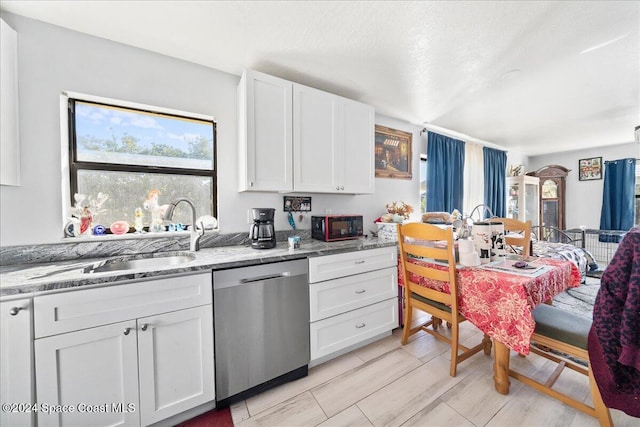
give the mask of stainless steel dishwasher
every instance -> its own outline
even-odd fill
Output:
[[[310,357],[309,342],[309,300],[308,263],[306,259],[290,261],[217,271],[213,272],[215,335],[216,396],[217,407],[223,407],[279,384],[306,376]]]

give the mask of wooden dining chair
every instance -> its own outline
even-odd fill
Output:
[[[531,256],[531,221],[521,221],[510,218],[500,218],[496,217],[489,220],[491,222],[499,222],[503,224],[505,234],[504,243],[511,246],[522,247],[522,255],[527,256]]]
[[[578,410],[598,419],[601,426],[613,426],[609,410],[604,404],[593,374],[588,365],[587,338],[592,322],[588,319],[546,304],[542,304],[535,308],[533,313],[536,324],[534,332],[531,338],[531,352],[557,363],[557,367],[544,384],[512,369],[509,370],[509,375],[527,385]],[[588,376],[593,406],[588,405],[554,389],[553,386],[565,367],[581,373]],[[582,366],[561,355],[563,354],[585,361],[586,366]]]
[[[454,252],[453,232],[451,227],[441,228],[435,225],[420,223],[410,223],[397,226],[402,270],[404,274],[404,325],[401,343],[405,345],[408,341],[409,336],[422,330],[451,345],[451,354],[450,375],[454,377],[459,363],[482,350],[489,356],[491,350],[491,339],[485,334],[481,343],[471,348],[459,344],[459,324],[467,319],[458,310],[458,300],[457,271]],[[430,320],[416,327],[412,327],[413,308],[415,308],[432,315]],[[424,263],[419,265],[409,261],[416,258],[423,261],[438,260],[441,265],[441,269],[435,268],[433,264]],[[438,286],[442,285],[441,291],[417,283],[424,279],[435,281]],[[438,332],[439,326],[444,320],[451,329],[451,337]]]

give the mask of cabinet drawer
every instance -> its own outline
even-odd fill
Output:
[[[212,273],[208,273],[150,280],[142,282],[83,290],[72,291],[38,297],[34,297],[34,329],[36,338],[68,332],[176,310],[212,303]]]
[[[394,246],[388,247],[323,256],[309,258],[309,282],[313,283],[380,269],[384,268],[397,266],[397,248]]]
[[[317,283],[310,284],[310,321],[312,322],[359,308],[397,296],[397,267],[389,267],[384,269]]]
[[[391,330],[398,325],[397,298],[393,298],[388,300],[335,316],[315,322],[310,324],[310,349],[312,361],[358,343],[372,337]]]

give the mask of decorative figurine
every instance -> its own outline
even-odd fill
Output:
[[[92,231],[91,228],[93,217],[92,213],[88,206],[82,207],[82,212],[80,218],[80,231],[81,235],[90,235]]]
[[[106,209],[101,209],[103,205],[108,198],[108,195],[101,192],[100,191],[95,199],[90,196],[88,197],[84,194],[74,194],[75,205],[71,209],[71,218],[74,225],[73,236],[82,235],[84,236],[93,234],[93,223],[99,215],[106,211]]]
[[[144,233],[144,228],[143,221],[144,215],[142,209],[139,207],[137,207],[134,212],[134,227],[136,231],[137,234],[141,234]]]
[[[165,231],[164,226],[164,219],[163,221],[164,214],[167,209],[169,204],[159,205],[158,198],[160,194],[159,190],[153,188],[148,194],[147,198],[143,204],[143,208],[151,213],[152,219],[149,228],[149,232],[161,232]]]

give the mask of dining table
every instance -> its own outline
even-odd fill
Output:
[[[581,274],[575,264],[569,261],[547,258],[509,256],[489,263],[471,267],[457,266],[458,304],[460,313],[470,322],[492,339],[494,350],[494,379],[495,389],[502,394],[508,394],[510,385],[509,375],[510,350],[528,356],[531,343],[530,339],[535,329],[535,322],[532,312],[537,305],[551,302],[554,296],[570,288],[580,286]],[[448,292],[448,283],[441,282],[416,276],[411,272],[412,281],[421,285]],[[447,270],[448,265],[435,261],[409,257],[408,262],[419,264],[431,264],[440,269]],[[404,281],[402,268],[399,268],[398,284],[402,287]],[[517,267],[516,261],[522,261],[527,268]]]

